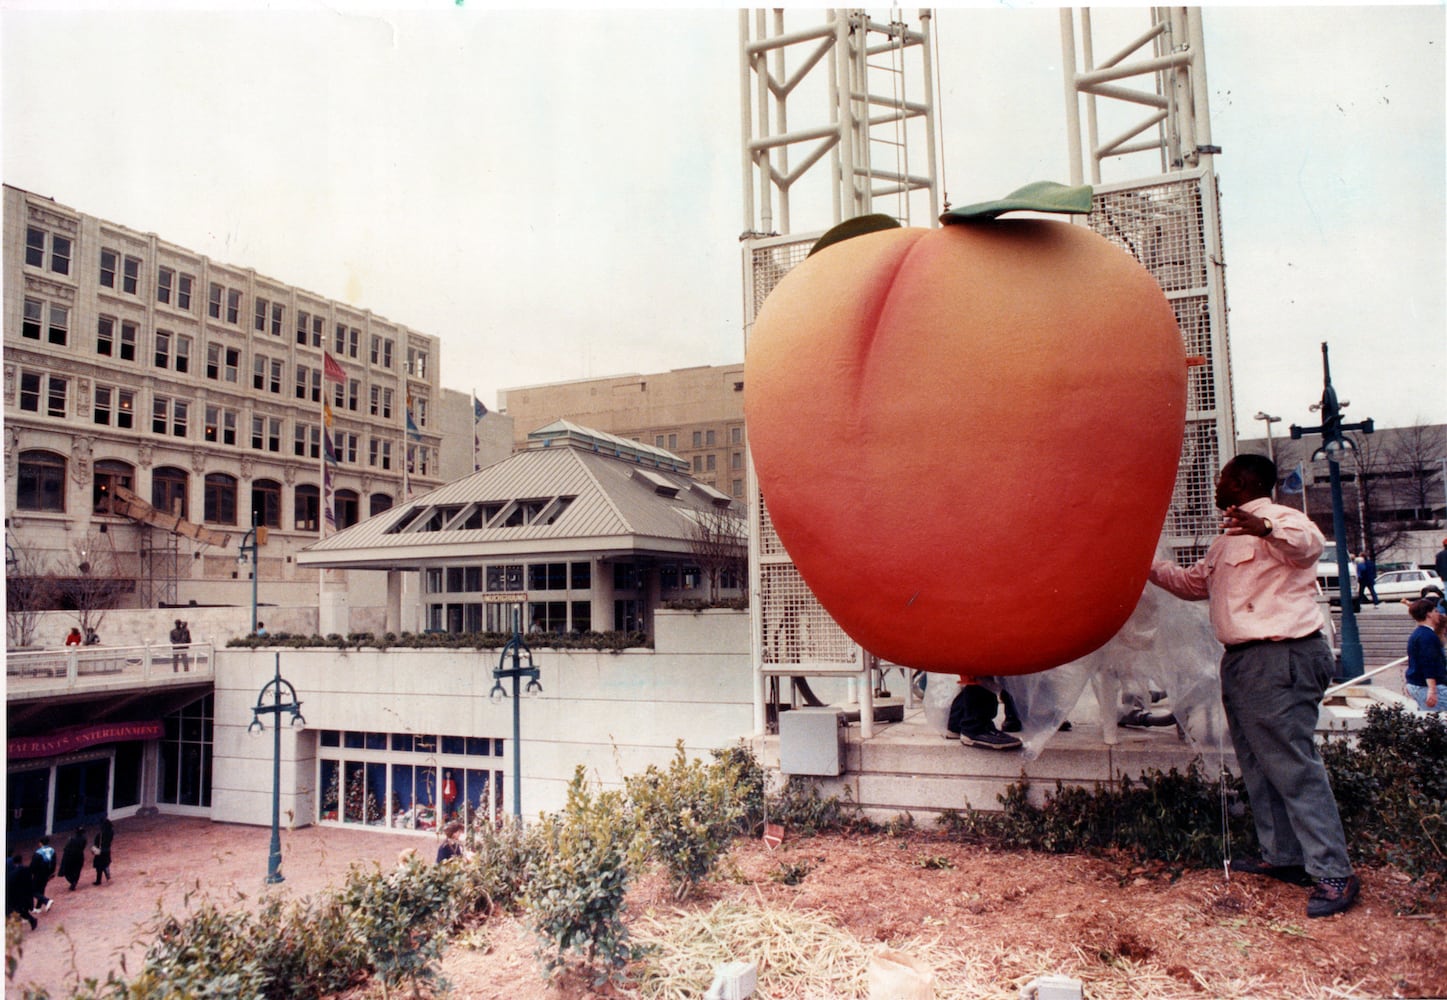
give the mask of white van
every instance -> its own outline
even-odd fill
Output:
[[[1319,559],[1316,572],[1318,592],[1325,596],[1337,596],[1339,569],[1337,561],[1337,549],[1335,543],[1327,543]],[[1349,576],[1349,592],[1354,595],[1356,591],[1356,568],[1354,562],[1348,561]]]

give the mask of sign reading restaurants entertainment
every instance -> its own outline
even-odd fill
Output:
[[[11,759],[24,759],[59,755],[73,752],[104,743],[159,739],[164,734],[161,721],[123,722],[67,727],[42,736],[14,737],[7,740],[7,756]]]

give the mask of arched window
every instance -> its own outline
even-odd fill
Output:
[[[237,479],[229,474],[221,473],[210,473],[205,476],[204,487],[204,520],[209,523],[237,525]]]
[[[320,491],[316,485],[300,485],[294,489],[294,531],[319,531],[320,505]]]
[[[94,463],[93,511],[98,514],[112,514],[111,501],[116,487],[122,487],[128,490],[133,490],[134,469],[127,463],[115,460],[101,460]]]
[[[385,511],[390,509],[393,505],[393,499],[390,495],[381,493],[375,493],[370,496],[369,507],[369,516],[374,516]]]
[[[338,530],[357,524],[359,520],[359,496],[356,491],[348,489],[336,490],[335,497],[335,517]]]
[[[178,516],[184,519],[189,519],[188,486],[188,475],[184,470],[173,467],[161,467],[152,472],[152,504],[157,510]]]
[[[275,480],[261,479],[253,482],[251,502],[252,518],[251,523],[279,529],[281,525],[281,484]]]
[[[49,451],[33,450],[20,453],[18,467],[16,508],[20,510],[65,512],[65,487],[66,461],[63,456]]]

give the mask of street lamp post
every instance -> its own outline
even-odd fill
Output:
[[[513,791],[512,800],[514,819],[521,822],[521,759],[520,736],[520,680],[525,677],[529,679],[525,691],[530,696],[536,696],[542,693],[542,687],[539,680],[540,672],[533,662],[531,650],[523,638],[520,628],[520,614],[514,613],[514,633],[502,650],[497,668],[493,670],[494,685],[490,692],[490,699],[496,704],[509,695],[502,685],[502,680],[511,679],[511,691],[513,724],[513,759],[512,763]],[[523,667],[520,660],[526,654],[527,666]],[[510,656],[512,665],[509,669],[506,665]]]
[[[258,548],[266,543],[268,528],[256,524],[256,513],[253,512],[253,525],[243,537],[239,547],[238,564],[245,565],[249,555],[251,566],[251,607],[250,634],[255,636],[257,629],[257,618],[259,562]]]
[[[1374,433],[1374,421],[1369,418],[1357,424],[1343,424],[1341,411],[1349,403],[1339,402],[1330,378],[1328,344],[1322,342],[1324,388],[1320,403],[1310,408],[1322,414],[1323,425],[1304,428],[1294,424],[1290,428],[1292,440],[1299,440],[1304,434],[1320,432],[1323,444],[1311,457],[1312,462],[1326,458],[1329,466],[1334,535],[1338,568],[1338,586],[1341,610],[1341,654],[1343,680],[1362,676],[1364,657],[1352,603],[1351,584],[1339,466],[1342,453],[1356,450],[1355,443],[1342,432],[1350,430],[1359,430],[1366,434]]]
[[[1279,422],[1282,418],[1278,416],[1269,415],[1263,411],[1259,411],[1255,414],[1254,419],[1264,421],[1266,425],[1266,438],[1268,450],[1268,456],[1274,465],[1275,460],[1274,453],[1274,447],[1272,435],[1272,424]]]
[[[280,762],[281,758],[280,723],[282,712],[290,712],[292,725],[305,724],[294,687],[280,676],[279,651],[275,656],[275,676],[259,692],[257,703],[253,709],[254,717],[247,732],[262,732],[265,728],[262,718],[263,714],[273,714],[273,775],[271,837],[266,884],[276,884],[285,880],[280,872],[281,850],[279,831],[280,807]],[[272,691],[273,703],[266,705],[267,692]],[[288,700],[282,700],[284,688]]]

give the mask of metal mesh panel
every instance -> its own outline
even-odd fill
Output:
[[[771,672],[796,672],[799,665],[809,665],[816,670],[845,669],[852,672],[861,668],[857,655],[857,647],[819,604],[792,563],[786,560],[766,562],[760,566],[760,622],[763,670]]]
[[[1214,183],[1213,175],[1203,171],[1096,192],[1088,222],[1093,230],[1132,254],[1156,278],[1172,305],[1187,355],[1203,358],[1205,363],[1189,369],[1187,381],[1187,421],[1175,486],[1164,532],[1178,562],[1194,562],[1220,529],[1214,502],[1215,477],[1221,463],[1222,406],[1230,406],[1229,365],[1225,349],[1225,330],[1213,328],[1212,314],[1224,316],[1224,303],[1213,303],[1204,183]],[[1220,234],[1219,205],[1209,221],[1213,233]]]
[[[1198,356],[1205,359],[1205,364],[1188,368],[1187,393],[1187,414],[1214,411],[1217,405],[1215,352],[1212,341],[1212,330],[1208,297],[1203,295],[1177,297],[1172,304],[1188,356]]]
[[[751,269],[754,310],[754,316],[748,317],[751,324],[766,297],[787,273],[807,256],[816,238],[811,235],[807,240],[756,247],[751,252]]]
[[[1094,231],[1127,250],[1151,272],[1166,293],[1191,290],[1204,291],[1207,283],[1207,255],[1202,233],[1202,205],[1198,179],[1193,177],[1186,180],[1176,180],[1096,194],[1088,223]]]

